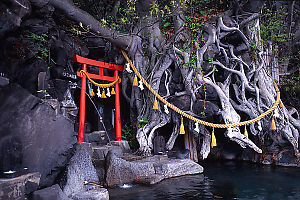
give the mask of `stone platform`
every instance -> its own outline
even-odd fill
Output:
[[[0,179],[0,199],[11,200],[21,200],[25,198],[25,195],[36,190],[37,190],[38,186],[39,186],[40,178],[41,177],[40,173],[36,172],[37,173],[30,173],[19,176],[14,178],[4,179]]]
[[[198,174],[203,172],[203,167],[193,161],[189,159],[171,159],[166,156],[162,155],[157,155],[150,157],[144,158],[130,154],[126,154],[121,157],[116,156],[112,151],[107,154],[106,164],[107,168],[106,175],[106,184],[109,186],[118,185],[126,183],[131,183],[133,182],[145,184],[155,184],[165,179],[180,176],[194,174]]]
[[[144,184],[155,184],[167,178],[175,177],[185,175],[195,174],[202,173],[204,169],[200,165],[193,161],[189,159],[176,159],[170,158],[166,155],[157,155],[150,157],[144,157],[140,156],[130,153],[130,149],[128,143],[125,141],[118,142],[114,141],[111,145],[107,145],[99,147],[96,146],[92,148],[93,152],[92,160],[97,172],[100,182],[104,185],[110,186],[117,185],[134,182]]]

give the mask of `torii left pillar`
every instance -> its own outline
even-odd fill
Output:
[[[111,64],[93,60],[76,55],[74,55],[74,61],[83,64],[82,66],[82,70],[84,70],[88,75],[91,79],[94,79],[110,81],[114,81],[119,77],[118,75],[118,71],[122,71],[124,66],[120,65]],[[77,76],[81,77],[81,87],[80,104],[79,123],[78,138],[78,142],[80,143],[84,142],[85,117],[86,92],[86,80],[87,78],[85,74],[78,72],[77,71]],[[120,109],[119,86],[119,82],[118,80],[115,84],[115,112],[116,134],[116,139],[117,141],[121,141],[121,124]],[[87,65],[90,65],[95,66],[99,68],[99,74],[92,74],[87,72]],[[112,77],[108,76],[104,76],[103,69],[104,68],[114,70],[114,76]]]

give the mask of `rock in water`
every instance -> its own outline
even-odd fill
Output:
[[[21,168],[27,167],[29,172],[33,172],[37,171],[41,173],[41,186],[48,186],[52,185],[56,177],[67,164],[73,144],[76,143],[76,137],[74,131],[74,125],[71,120],[66,119],[63,115],[55,113],[55,111],[49,104],[42,101],[38,98],[32,95],[26,90],[15,84],[10,84],[0,89],[0,108],[1,112],[0,119],[0,171],[14,170],[17,171]]]
[[[155,170],[153,164],[148,162],[140,163],[130,162],[118,157],[111,151],[109,151],[106,158],[106,164],[107,168],[106,177],[106,182],[108,186],[109,186],[132,182],[140,177],[148,176],[155,173]]]
[[[121,158],[118,158],[114,153],[110,152],[107,155],[106,163],[107,169],[106,178],[106,182],[108,186],[117,185],[127,183],[136,182],[148,184],[153,184],[157,183],[166,178],[168,178],[185,175],[203,173],[203,167],[191,160],[187,159],[170,159],[165,156],[156,156],[144,158],[132,161],[127,161]]]

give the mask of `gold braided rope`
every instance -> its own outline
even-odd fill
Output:
[[[106,84],[100,84],[94,81],[90,78],[86,72],[87,71],[81,70],[80,69],[80,73],[84,73],[90,81],[92,83],[97,86],[101,88],[107,88],[112,86],[116,83],[118,83],[116,82],[120,80],[119,76],[115,81],[114,81],[110,83]]]
[[[278,87],[273,79],[275,89],[277,93],[277,98],[275,104],[268,110],[257,117],[253,119],[246,121],[229,124],[216,124],[207,122],[194,117],[186,113],[170,103],[164,99],[158,94],[154,91],[154,90],[146,81],[137,70],[128,57],[126,53],[122,50],[121,51],[124,57],[130,65],[136,74],[144,84],[156,98],[173,110],[183,116],[200,124],[211,127],[216,128],[226,128],[242,126],[250,124],[258,121],[273,111],[278,105],[280,101],[280,93]]]

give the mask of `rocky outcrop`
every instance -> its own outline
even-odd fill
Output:
[[[146,162],[137,163],[135,162],[130,162],[118,157],[113,153],[109,152],[107,156],[107,161],[106,165],[107,167],[106,178],[106,182],[108,186],[116,185],[126,183],[130,183],[140,178],[138,177],[150,176],[151,174],[155,174],[155,170],[153,164],[154,163]]]
[[[78,143],[76,146],[76,150],[74,155],[71,159],[66,171],[64,178],[61,184],[63,187],[63,191],[69,198],[77,200],[104,200],[109,198],[108,191],[104,188],[100,187],[99,183],[99,179],[97,175],[97,172],[92,162],[92,149],[91,144],[87,143]]]
[[[203,168],[198,164],[188,159],[170,159],[165,156],[156,156],[130,161],[117,157],[113,152],[109,152],[106,159],[107,172],[106,173],[106,182],[108,186],[116,185],[125,183],[136,182],[150,184],[154,184],[164,179],[179,176],[190,174],[197,174],[203,172]]]
[[[49,104],[34,96],[18,85],[14,84],[10,84],[0,89],[0,93],[6,95],[0,95],[0,111],[1,109],[0,122],[0,172],[3,171],[13,170],[17,171],[26,167],[29,172],[37,171],[41,173],[41,186],[47,186],[52,185],[56,177],[67,164],[73,145],[76,141],[76,137],[73,131],[74,127],[73,122],[67,119],[62,115],[56,112]]]

